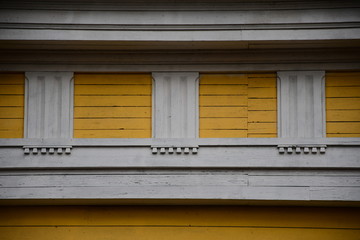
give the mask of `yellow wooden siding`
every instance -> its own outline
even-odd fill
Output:
[[[360,233],[360,208],[300,207],[255,207],[233,206],[36,206],[23,206],[9,207],[0,207],[0,239],[4,240],[33,239],[41,240],[46,239],[60,240],[73,239],[106,239],[110,240],[121,239],[145,239],[149,240],[170,239],[204,239],[215,240],[234,239],[273,240],[277,239],[298,240],[302,239],[313,240],[352,240],[359,239]]]
[[[277,137],[277,112],[276,73],[258,73],[256,74],[202,74],[200,78],[200,108],[199,112],[200,118],[200,137],[205,138],[227,138],[266,137]]]
[[[327,137],[360,137],[360,72],[326,72],[326,119]]]
[[[0,73],[0,138],[22,138],[24,130],[23,131],[24,125],[24,78],[25,80],[24,74],[20,73]]]
[[[151,96],[152,86],[151,74],[120,74],[110,73],[106,74],[90,73],[88,74],[82,73],[75,74],[74,119],[74,138],[151,138],[151,118],[152,114],[151,105],[152,100]]]

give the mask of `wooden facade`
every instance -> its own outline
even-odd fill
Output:
[[[360,233],[360,18],[358,1],[216,1],[206,0],[184,1],[93,1],[89,3],[76,0],[70,2],[42,1],[0,2],[0,239],[281,239],[359,239]]]

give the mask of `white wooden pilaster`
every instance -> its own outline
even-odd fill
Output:
[[[194,138],[198,137],[198,82],[199,74],[196,72],[156,72],[152,75],[154,80],[153,97],[153,137],[158,138]]]
[[[325,92],[324,81],[325,71],[285,71],[283,72],[278,72],[278,89],[279,103],[278,105],[279,111],[278,121],[279,137],[306,138],[310,138],[325,137]]]
[[[26,116],[25,137],[30,138],[72,138],[73,108],[73,72],[26,72],[27,88],[26,109],[27,107]]]

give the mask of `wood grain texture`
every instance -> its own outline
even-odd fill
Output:
[[[353,87],[335,87],[327,86],[326,89],[326,96],[329,97],[360,97],[360,88],[359,86]]]
[[[18,206],[14,207],[8,206],[0,207],[2,214],[0,218],[0,226],[15,226],[19,224],[23,226],[46,225],[64,225],[73,226],[77,225],[92,226],[107,226],[111,225],[116,226],[126,225],[131,226],[139,226],[150,225],[155,226],[174,225],[188,227],[190,223],[195,226],[240,226],[305,228],[330,228],[355,229],[360,228],[359,216],[360,212],[360,208],[330,207],[263,207],[259,206],[255,207],[237,206]]]
[[[74,131],[74,137],[77,138],[147,138],[151,137],[151,130],[102,130],[98,130],[94,129],[88,130],[76,129],[76,131]]]
[[[352,240],[358,239],[360,232],[358,208],[303,207],[254,207],[232,206],[31,206],[0,208],[2,213],[0,220],[0,234],[2,239],[81,239],[119,239],[119,235],[123,239],[170,239],[191,239],[236,239],[240,238],[251,239],[279,239],[279,235],[291,240],[308,239],[347,239]]]
[[[151,117],[152,113],[151,104],[152,100],[151,95],[151,78],[150,74],[114,74],[110,73],[98,74],[82,74],[75,74],[74,127],[74,138],[147,138],[151,137]]]
[[[249,99],[248,101],[249,105],[249,109],[254,110],[263,110],[276,111],[277,109],[277,104],[276,99]]]
[[[151,96],[77,96],[76,99],[76,103],[75,107],[80,107],[78,106],[86,107],[84,106],[92,107],[90,106],[109,107],[133,106],[145,106],[150,107],[151,105]]]
[[[359,137],[360,131],[360,72],[356,71],[351,72],[328,72],[326,75],[326,107],[327,137]]]
[[[103,96],[118,95],[150,95],[151,93],[151,85],[129,85],[131,84],[124,85],[126,84],[120,85],[122,84],[112,85],[80,85],[76,84],[75,87],[75,95],[105,95]]]
[[[151,85],[151,78],[149,78],[149,74],[124,74],[104,73],[100,74],[92,73],[85,73],[81,74],[77,74],[76,78],[77,80],[76,84],[80,85],[84,84],[85,85],[93,85],[91,84],[100,85],[125,85],[129,84],[142,85]]]
[[[0,138],[23,138],[24,122],[24,83],[25,79],[24,74],[20,73],[0,73]]]
[[[209,85],[201,84],[200,82],[200,96],[203,95],[211,95],[216,96],[221,95],[225,96],[230,95],[246,95],[248,94],[247,89],[247,85],[243,85],[237,84],[228,85],[224,84],[224,85],[219,84]]]
[[[276,107],[276,74],[272,73],[257,73],[253,74],[202,74],[200,80],[200,137],[207,137],[211,138],[218,137],[224,138],[229,137],[273,137],[276,132],[276,114],[277,116]]]
[[[9,107],[15,107],[13,106],[23,107],[24,105],[24,94],[21,94],[17,95],[1,95],[0,102],[0,106]]]

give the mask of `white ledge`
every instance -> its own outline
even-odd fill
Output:
[[[58,145],[86,147],[88,146],[107,147],[128,147],[163,146],[171,146],[169,145],[178,146],[192,145],[199,146],[221,146],[225,147],[238,146],[266,146],[291,145],[308,145],[347,146],[360,146],[360,138],[197,138],[188,139],[180,138],[161,138],[157,139],[153,138],[132,139],[122,138],[102,138],[96,139],[92,138],[70,139],[51,139],[34,138],[30,139],[0,139],[0,147],[11,147],[32,145],[41,146],[49,146]]]

